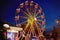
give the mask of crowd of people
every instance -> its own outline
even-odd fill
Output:
[[[14,40],[60,40],[60,34],[55,33],[51,32],[47,32],[45,31],[41,32],[40,30],[40,32],[33,35],[34,34],[23,32],[25,31],[22,31],[17,34],[20,34],[16,36],[17,38],[17,36],[19,37]],[[34,33],[33,31],[32,33]],[[9,38],[8,40],[10,40]]]
[[[21,33],[18,39],[15,40],[60,40],[60,35],[54,34],[51,32],[50,33],[46,32],[46,34],[44,31],[43,35],[39,34],[41,35],[35,35],[33,36],[27,33],[25,36],[24,32],[21,32]],[[3,40],[1,39],[6,40],[1,36],[2,35],[4,34],[1,34],[0,37],[0,40]],[[48,34],[47,35],[47,33],[48,33]],[[9,40],[10,40],[10,39],[9,38]]]
[[[53,33],[51,31],[49,34],[45,35],[40,33],[39,35],[31,36],[30,34],[22,35],[20,36],[22,37],[18,40],[60,40],[60,36],[58,35],[53,35]],[[45,32],[45,34],[46,34],[46,33]]]

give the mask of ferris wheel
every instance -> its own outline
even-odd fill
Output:
[[[24,24],[25,24],[24,29],[24,31],[28,31],[33,33],[34,32],[35,33],[34,29],[35,31],[35,29],[39,30],[43,28],[45,28],[45,17],[41,7],[36,3],[32,1],[28,2],[30,1],[25,1],[25,2],[20,4],[16,10],[15,20],[16,22],[16,26],[20,26]]]

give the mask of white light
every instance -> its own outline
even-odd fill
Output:
[[[34,19],[37,20],[37,18]]]
[[[19,4],[21,5],[25,4],[23,3]]]
[[[11,30],[20,31],[24,29],[16,27],[11,27],[10,25],[10,28]]]
[[[24,2],[27,3],[28,3],[28,1]]]
[[[14,30],[7,30],[7,32],[17,32],[18,34],[18,31]]]
[[[7,28],[9,28],[9,25],[7,24],[2,25]]]
[[[56,21],[56,23],[59,23],[59,21]]]

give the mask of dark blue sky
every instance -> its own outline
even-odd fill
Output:
[[[55,27],[55,19],[60,19],[60,0],[32,0],[35,2],[39,4],[43,9],[45,15],[46,21],[46,29],[49,30],[53,28],[54,25]],[[17,7],[18,7],[20,3],[27,1],[25,0],[2,0],[1,2],[0,0],[1,4],[0,15],[0,19],[2,19],[13,24],[15,24],[14,17],[16,12],[15,11]]]

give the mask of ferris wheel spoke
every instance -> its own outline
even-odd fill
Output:
[[[35,24],[38,31],[39,27],[39,26],[37,22]]]
[[[41,24],[38,22],[36,23],[36,27],[38,31],[39,34]]]
[[[31,14],[28,8],[26,9],[29,15],[31,15]]]
[[[29,17],[20,16],[20,18],[24,18],[27,19]]]
[[[30,24],[27,24],[24,29],[25,32],[26,30],[29,25]]]
[[[30,11],[31,15],[34,15],[35,9],[32,7],[30,7]],[[33,9],[33,10],[32,11],[32,9]]]
[[[36,10],[35,8],[34,15],[35,17],[36,15]]]
[[[31,7],[30,8],[30,15],[34,14],[33,13],[33,11]]]
[[[29,15],[31,15],[29,9],[27,8],[26,7],[25,12]]]
[[[34,36],[35,32],[34,29],[33,24],[31,24],[30,29],[29,29],[33,36]]]
[[[24,22],[19,23],[22,24],[23,24],[27,22],[28,21],[24,21]]]
[[[40,18],[42,16],[38,16],[35,18]]]
[[[39,25],[40,27],[41,25],[41,23],[37,22]]]
[[[42,20],[37,19],[39,20],[36,21],[41,22]]]
[[[37,22],[41,28],[42,24],[41,23]]]
[[[23,11],[23,14],[27,15],[28,16],[30,15],[26,13],[28,12]]]
[[[39,14],[37,11],[36,16]]]

